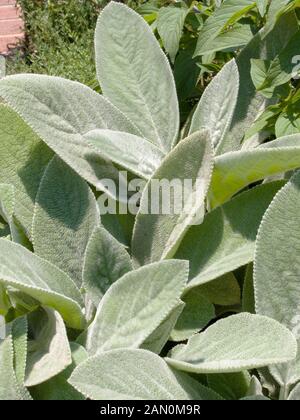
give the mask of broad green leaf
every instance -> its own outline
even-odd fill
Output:
[[[22,395],[19,390],[16,377],[15,375],[13,362],[14,360],[13,348],[13,344],[10,326],[7,326],[6,336],[0,338],[0,400],[23,400]]]
[[[230,272],[212,281],[203,284],[194,289],[195,291],[197,290],[208,300],[212,303],[216,305],[227,306],[236,305],[240,303],[241,293],[240,288],[238,282],[233,273]]]
[[[280,17],[287,11],[287,7],[288,3],[291,3],[291,0],[280,0],[272,1],[270,0],[270,4],[266,18],[266,23],[264,32],[264,36],[267,36],[272,29],[273,29],[277,22]],[[294,0],[292,2],[295,4]]]
[[[160,354],[163,348],[170,338],[171,333],[175,325],[185,306],[185,304],[183,301],[179,300],[178,304],[174,308],[155,330],[147,338],[140,347],[144,349],[149,350],[154,353]]]
[[[298,207],[300,203],[300,173],[298,172],[277,194],[263,218],[258,234],[256,244],[254,272],[256,312],[275,319],[293,331],[299,342],[300,320],[299,312],[300,306],[297,296],[300,289],[300,284],[298,276],[299,268],[299,261],[297,253],[299,238]],[[297,359],[288,365],[275,367],[271,373],[282,386],[289,386],[300,379],[300,352],[298,351]],[[290,246],[286,246],[288,237]]]
[[[26,234],[30,236],[34,204],[41,178],[47,165],[53,154],[32,130],[20,117],[16,112],[3,104],[0,104],[0,156],[1,160],[0,171],[0,182],[14,186],[14,213],[26,231]]]
[[[118,132],[110,130],[93,130],[93,131],[86,133],[84,137],[86,140],[103,158],[108,159],[142,178],[149,179],[160,165],[164,157],[164,155],[158,147],[146,140],[140,137],[127,133]]]
[[[86,247],[90,237],[95,227],[99,224],[100,220],[98,208],[96,200],[87,183],[59,158],[55,156],[48,165],[41,182],[37,195],[34,213],[32,233],[34,250],[37,255],[52,263],[68,274],[80,289],[82,283],[82,269]]]
[[[205,387],[189,376],[180,372],[172,371],[162,358],[146,350],[136,349],[121,349],[106,352],[90,358],[79,366],[76,369],[69,380],[69,383],[91,400],[195,400],[217,400],[221,398],[211,390]]]
[[[259,82],[255,87],[260,91],[267,97],[272,97],[275,88],[288,82],[291,78],[293,74],[295,65],[293,58],[299,53],[300,34],[299,30],[291,39],[283,50],[275,59],[270,62],[265,63],[264,68],[261,68],[261,74]]]
[[[210,203],[213,208],[225,202],[235,194],[250,184],[270,176],[296,169],[300,166],[300,135],[293,137],[293,144],[289,143],[290,138],[280,138],[266,144],[250,150],[232,152],[216,157],[212,179],[209,194]]]
[[[180,39],[182,35],[185,19],[189,11],[189,9],[185,7],[179,7],[169,6],[167,7],[162,7],[159,11],[157,19],[157,29],[160,36],[162,40],[164,48],[169,55],[172,62],[174,63],[175,58],[177,54],[179,47]]]
[[[64,370],[72,363],[71,352],[64,323],[59,313],[49,308],[41,308],[28,315],[29,331],[31,337],[28,342],[28,349],[26,369],[25,386],[30,387],[45,382],[58,374]]]
[[[255,2],[251,0],[228,0],[222,3],[220,7],[216,9],[214,13],[206,20],[201,30],[200,31],[197,46],[195,52],[195,56],[203,55],[211,51],[211,42],[221,33],[224,28],[231,25],[241,18],[241,17],[255,6]]]
[[[229,132],[224,140],[222,149],[218,151],[219,154],[240,149],[242,141],[246,131],[252,126],[254,122],[269,104],[265,97],[259,91],[257,93],[251,77],[251,59],[273,60],[285,47],[294,34],[298,31],[298,23],[294,13],[290,13],[281,18],[270,33],[263,39],[264,30],[260,31],[248,44],[237,57],[237,64],[239,69],[240,79],[240,86],[237,103]]]
[[[136,219],[132,243],[132,250],[134,258],[137,264],[141,265],[167,258],[172,258],[190,225],[200,223],[204,213],[204,202],[211,177],[213,161],[213,153],[208,131],[202,131],[193,134],[180,142],[174,150],[169,154],[160,167],[155,173],[145,189],[142,198],[139,212]]]
[[[185,306],[181,314],[178,319],[176,324],[171,334],[171,341],[183,341],[191,337],[195,333],[200,331],[215,317],[215,313],[214,306],[203,296],[199,290],[193,290],[184,295],[182,299],[185,304]]]
[[[192,119],[190,130],[190,134],[195,132],[204,128],[209,129],[213,146],[217,150],[222,147],[222,142],[230,126],[236,104],[239,87],[239,75],[237,66],[234,60],[230,60],[213,79],[204,92],[199,102]]]
[[[10,286],[20,291],[25,293],[45,305],[55,309],[61,314],[68,325],[72,328],[79,329],[83,328],[85,321],[80,307],[83,303],[80,293],[76,286],[66,274],[50,263],[35,255],[23,247],[13,243],[5,239],[0,239],[0,284],[6,286]]]
[[[68,382],[68,380],[75,368],[87,359],[88,355],[86,351],[83,347],[71,341],[70,346],[72,354],[72,364],[66,369],[58,375],[43,383],[31,388],[30,392],[34,399],[35,400],[50,400],[54,401],[65,400],[83,400],[85,399],[82,394],[73,388]]]
[[[92,354],[117,348],[132,347],[139,347],[160,324],[165,318],[177,305],[186,283],[188,274],[188,264],[183,261],[168,260],[149,265],[127,274],[112,285],[101,300],[95,319],[89,331],[88,344],[88,350]]]
[[[143,137],[154,143],[164,152],[170,151],[177,139],[179,124],[179,116],[177,96],[173,76],[168,62],[149,26],[141,16],[126,6],[112,1],[102,12],[98,20],[95,37],[96,59],[98,78],[104,95],[128,117],[139,129]]]
[[[294,105],[296,106],[290,105],[288,105],[286,109],[280,114],[275,124],[275,133],[277,137],[285,136],[290,135],[299,134],[300,130],[300,118],[298,112],[298,104]]]
[[[128,119],[105,98],[82,84],[61,78],[28,74],[10,76],[0,80],[0,95],[33,129],[50,148],[78,174],[100,190],[105,190],[101,181],[109,176],[118,182],[118,171],[111,163],[104,160],[88,144],[83,135],[90,131],[102,128],[128,132],[138,135],[138,131]],[[41,152],[36,159],[40,161]]]
[[[102,227],[96,228],[91,236],[87,246],[84,260],[83,275],[83,286],[93,303],[97,306],[105,293],[112,284],[128,272],[132,270],[132,264],[128,253],[123,245],[118,242],[115,238]]]
[[[202,224],[198,226],[191,227],[181,244],[175,256],[178,259],[189,260],[190,264],[190,280],[188,284],[188,289],[216,279],[224,274],[228,273],[252,261],[254,257],[254,250],[257,231],[262,218],[272,199],[278,190],[284,183],[279,181],[256,187],[239,195],[220,207],[207,214]]]
[[[174,68],[174,76],[178,94],[179,101],[183,101],[193,94],[193,92],[197,84],[200,73],[200,68],[197,64],[197,59],[193,58],[193,50],[191,49],[184,50],[180,49],[175,61]],[[190,75],[187,77],[186,75]]]
[[[241,48],[248,44],[254,35],[252,31],[251,25],[245,24],[235,24],[234,26],[223,32],[222,32],[215,38],[210,41],[206,48],[206,54],[211,54],[220,51],[236,50]]]
[[[300,233],[298,211],[300,203],[300,173],[298,172],[277,194],[264,216],[257,237],[255,254],[254,277],[256,304],[256,308],[257,312],[275,319],[291,329],[296,328],[300,323],[300,319],[297,319],[300,309],[300,303],[297,296],[300,291],[300,282],[298,278],[300,267],[297,251],[298,247]],[[287,237],[289,242],[289,246],[287,246]]]
[[[1,183],[0,186],[0,216],[8,223],[10,223],[12,216],[14,212],[15,202],[15,194],[13,185]]]
[[[23,385],[25,380],[25,374],[27,358],[27,339],[28,325],[26,317],[22,317],[14,320],[11,325],[12,340],[13,344],[14,356],[14,368],[17,381],[20,385]]]
[[[220,395],[227,400],[237,400],[244,397],[247,393],[250,383],[250,374],[246,371],[240,371],[242,372],[211,374],[207,375],[208,386]]]
[[[166,359],[169,364],[178,369],[198,373],[215,373],[238,372],[247,369],[251,369],[283,362],[295,359],[297,348],[296,341],[292,333],[278,322],[264,316],[241,313],[218,321],[204,332],[191,337],[186,345],[179,345],[174,348]]]

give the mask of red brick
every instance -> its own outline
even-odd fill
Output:
[[[24,25],[22,19],[11,19],[7,20],[0,20],[0,35],[11,35],[21,33],[23,30]]]
[[[9,6],[4,6],[0,7],[0,20],[15,19],[20,17],[20,9],[16,7],[13,5],[7,5]]]
[[[22,34],[14,34],[12,35],[4,36],[0,36],[0,53],[4,53],[8,52],[8,47],[12,47],[17,44],[19,40],[23,38],[24,35]]]

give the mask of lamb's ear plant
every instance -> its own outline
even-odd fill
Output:
[[[298,349],[299,345],[298,210],[300,203],[300,175],[290,173],[300,167],[300,134],[273,139],[260,133],[243,141],[268,105],[268,99],[256,89],[251,76],[251,59],[276,61],[298,30],[297,18],[292,8],[274,10],[262,2],[228,0],[204,22],[195,54],[198,58],[216,48],[216,43],[224,43],[223,30],[254,10],[266,19],[266,26],[258,32],[236,58],[230,59],[205,90],[181,137],[179,105],[172,69],[151,28],[141,16],[122,4],[111,2],[100,14],[95,35],[97,73],[102,95],[78,83],[55,77],[36,75],[15,75],[0,79],[0,399],[29,400],[69,399],[73,400],[156,399],[211,400],[234,399],[248,400],[299,399],[300,367]],[[157,29],[168,55],[174,62],[180,43],[180,34],[190,9],[174,6],[160,13]],[[157,182],[191,181],[182,209],[176,212],[177,194],[170,192],[169,213],[151,211],[160,205],[161,190],[156,198],[152,193]],[[133,198],[122,193],[127,179],[137,181],[141,187],[136,216],[126,214]],[[176,33],[170,41],[166,21],[176,14]],[[107,201],[116,204],[117,214],[105,214],[103,204]],[[232,43],[236,32],[230,33],[226,46]]]

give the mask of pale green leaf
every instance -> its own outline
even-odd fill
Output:
[[[72,387],[68,382],[68,380],[75,368],[87,359],[88,355],[86,351],[83,347],[71,341],[70,346],[72,354],[72,363],[69,367],[59,374],[51,379],[30,389],[30,392],[34,399],[35,400],[48,400],[52,401],[67,400],[67,401],[74,400],[83,400],[85,399],[83,395]]]
[[[27,338],[28,326],[26,317],[22,317],[14,320],[11,325],[11,329],[13,345],[14,355],[14,368],[17,381],[20,385],[23,385],[25,380],[25,374],[27,358]]]
[[[106,352],[90,358],[76,369],[69,380],[71,384],[88,398],[94,400],[197,400],[217,400],[221,398],[211,390],[205,387],[187,375],[180,372],[172,371],[162,358],[146,350],[128,349],[121,349]]]
[[[291,392],[288,397],[288,400],[300,400],[300,383],[296,385]]]
[[[195,333],[200,331],[215,317],[215,313],[214,306],[202,295],[200,291],[196,289],[191,291],[184,295],[182,299],[185,304],[185,306],[181,314],[178,319],[176,324],[171,334],[171,341],[183,341],[191,337]]]
[[[20,291],[25,293],[45,305],[53,308],[60,312],[66,322],[70,327],[79,329],[83,327],[85,322],[80,306],[83,305],[82,297],[76,286],[69,277],[55,266],[35,255],[23,247],[13,243],[5,239],[0,239],[0,283],[6,286],[10,286]]]
[[[26,234],[30,236],[35,198],[37,193],[41,178],[47,165],[53,154],[50,150],[21,118],[18,114],[8,107],[0,103],[0,157],[1,161],[0,170],[0,183],[13,185],[15,194],[14,213],[26,231]]]
[[[196,335],[189,339],[187,345],[179,345],[172,350],[167,360],[170,365],[178,369],[190,372],[203,373],[215,373],[238,372],[242,370],[256,368],[282,362],[286,362],[295,358],[297,350],[297,343],[292,333],[286,328],[273,319],[258,315],[254,315],[245,313],[241,313],[218,321],[204,332]]]
[[[185,7],[179,7],[169,6],[167,7],[162,7],[159,11],[157,19],[157,29],[160,36],[162,40],[164,48],[169,55],[172,62],[174,63],[175,58],[178,51],[184,25],[185,19],[189,11],[189,9]]]
[[[256,0],[256,4],[258,9],[261,16],[264,17],[267,11],[267,9],[269,4],[269,0]]]
[[[103,10],[98,20],[95,38],[97,73],[100,84],[105,96],[126,115],[137,126],[144,137],[154,143],[164,152],[168,152],[176,142],[179,128],[179,117],[177,96],[173,76],[168,62],[149,26],[141,16],[126,6],[115,2],[111,2]]]
[[[82,84],[61,78],[28,74],[10,76],[0,80],[0,95],[34,130],[47,145],[63,160],[82,177],[101,190],[105,190],[101,180],[110,177],[118,182],[118,171],[111,163],[106,161],[89,146],[83,135],[90,131],[102,128],[128,132],[138,135],[138,131],[128,119],[105,98]],[[39,161],[41,153],[36,160]]]
[[[203,284],[194,289],[197,290],[207,299],[212,303],[216,305],[227,306],[236,305],[240,303],[241,291],[238,282],[233,273],[229,272],[214,280]]]
[[[72,363],[71,352],[64,323],[59,313],[47,307],[39,309],[28,316],[29,330],[31,338],[29,339],[26,369],[25,386],[30,387],[45,382],[58,374],[64,370]]]
[[[93,303],[97,306],[105,293],[112,284],[128,272],[132,270],[132,264],[128,253],[123,245],[118,242],[115,238],[102,227],[98,227],[94,231],[88,243],[84,260],[83,277],[83,286]]]
[[[160,354],[163,348],[170,338],[171,333],[175,325],[185,306],[185,304],[183,301],[179,300],[178,304],[153,332],[152,334],[147,337],[147,338],[140,347],[141,348],[148,350],[155,353]]]
[[[190,130],[190,134],[201,129],[205,128],[210,130],[211,140],[215,149],[222,148],[222,142],[230,126],[237,100],[237,97],[239,89],[239,72],[235,60],[230,60],[213,79],[204,92],[198,104],[192,119]]]
[[[190,225],[201,223],[204,213],[204,203],[211,176],[213,161],[213,153],[208,131],[202,131],[193,134],[180,142],[174,150],[165,159],[148,184],[143,193],[139,212],[137,216],[132,243],[132,252],[136,263],[141,265],[167,258],[172,258]],[[185,182],[190,180],[190,186]]]
[[[300,135],[292,137],[292,144],[290,138],[280,138],[251,150],[232,152],[216,157],[212,179],[209,194],[210,203],[213,208],[225,202],[235,194],[250,184],[270,176],[296,169],[300,166]]]
[[[112,285],[101,300],[95,319],[89,331],[88,344],[88,350],[92,354],[117,348],[132,347],[139,347],[170,313],[176,306],[186,284],[188,273],[188,263],[183,261],[169,260],[149,265],[127,274]]]
[[[254,257],[254,250],[257,231],[262,218],[272,199],[278,190],[284,183],[279,181],[259,186],[241,194],[222,206],[207,214],[202,225],[191,227],[181,244],[180,248],[176,254],[176,258],[190,261],[190,280],[187,287],[190,288],[206,283],[234,270],[252,261]]]
[[[127,133],[118,132],[110,130],[93,130],[93,131],[86,133],[84,137],[89,144],[97,150],[97,151],[103,158],[108,159],[125,169],[130,171],[138,176],[146,179],[150,178],[160,165],[164,155],[162,151],[156,146],[143,138]]]
[[[36,199],[33,221],[32,233],[34,250],[37,255],[52,263],[68,274],[80,289],[82,283],[82,269],[85,251],[90,237],[94,229],[100,222],[100,218],[96,200],[87,183],[59,158],[55,156],[48,165],[41,182]]]

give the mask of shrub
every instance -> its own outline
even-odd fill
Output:
[[[0,399],[189,399],[193,400],[250,399],[299,399],[298,329],[299,325],[298,272],[299,224],[296,212],[300,204],[300,175],[296,171],[300,166],[299,134],[287,135],[272,139],[271,127],[255,135],[262,113],[270,111],[266,96],[282,108],[282,101],[276,90],[284,85],[294,96],[294,63],[287,61],[294,52],[295,38],[300,36],[293,2],[284,9],[268,15],[263,30],[254,36],[240,54],[226,63],[207,87],[184,129],[180,131],[179,104],[172,70],[150,27],[138,14],[126,6],[112,1],[102,12],[97,24],[95,37],[96,67],[102,95],[77,82],[45,75],[15,75],[0,79],[0,120],[1,128],[0,207],[1,221],[0,258],[0,313],[5,322],[0,343]],[[159,206],[167,190],[169,199],[167,211]],[[185,185],[183,201],[175,185]],[[219,17],[226,2],[211,17]],[[249,10],[256,6],[245,1]]]

